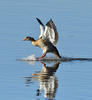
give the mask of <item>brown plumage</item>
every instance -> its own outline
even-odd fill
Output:
[[[46,26],[46,30],[45,31],[42,23],[37,17],[37,19],[40,24],[42,33],[41,34],[40,38],[37,40],[36,40],[33,38],[28,36],[25,38],[24,39],[24,40],[28,40],[31,41],[34,46],[38,46],[39,47],[43,50],[43,54],[42,55],[39,59],[43,58],[48,52],[55,54],[57,57],[61,58],[61,57],[55,45],[57,43],[58,37],[56,28],[53,22],[52,21],[51,19],[46,25],[48,26]],[[55,35],[54,38],[55,36],[55,40],[53,37],[52,39],[53,36],[54,35]],[[50,35],[46,37],[45,35]],[[55,41],[50,40],[53,39]],[[47,30],[48,33],[46,33]],[[43,33],[44,31],[45,33],[46,34]],[[52,37],[50,37],[51,35]],[[53,29],[54,28],[56,29]],[[55,33],[52,33],[53,32]]]
[[[24,38],[24,40],[28,40],[31,41],[34,46],[40,47],[43,51],[43,53],[41,57],[39,58],[43,58],[48,52],[50,52],[54,54],[58,57],[61,58],[61,57],[56,47],[50,42],[46,40],[43,40],[42,37],[37,40],[34,39],[34,38],[26,36],[28,37]]]

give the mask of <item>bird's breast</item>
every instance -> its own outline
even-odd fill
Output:
[[[42,39],[38,39],[38,40],[32,42],[33,45],[36,46],[40,47],[42,50],[45,46],[46,48],[46,46],[43,40]]]

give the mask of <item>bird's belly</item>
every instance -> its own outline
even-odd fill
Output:
[[[44,51],[42,52],[49,52],[53,51],[53,45],[52,47],[51,43],[47,42],[44,42],[44,41],[40,39],[41,40],[36,41],[38,42],[33,42],[32,44],[39,47]]]
[[[45,44],[41,42],[39,45],[41,49],[48,47],[45,45]]]
[[[48,51],[48,46],[43,43],[45,42],[39,42],[39,46],[43,51],[43,53]]]

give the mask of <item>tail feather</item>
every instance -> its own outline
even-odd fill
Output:
[[[53,52],[57,57],[62,58],[59,53],[57,49],[56,51]]]

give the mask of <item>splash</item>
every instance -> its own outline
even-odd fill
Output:
[[[65,62],[72,61],[92,61],[92,58],[79,58],[65,57],[60,58],[54,57],[45,57],[41,59],[37,59],[35,56],[35,54],[33,54],[29,56],[21,59],[23,61],[43,61],[47,62],[56,61],[61,61]]]
[[[27,57],[21,59],[24,61],[35,61],[36,59],[35,55],[33,54]]]

